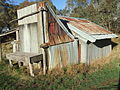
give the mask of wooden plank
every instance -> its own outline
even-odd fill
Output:
[[[6,33],[0,34],[0,37],[6,36],[6,35],[14,33],[19,30],[17,29],[15,30],[13,30]]]
[[[45,43],[48,43],[49,42],[48,29],[48,15],[45,9],[43,12],[44,25],[44,31],[45,39]]]
[[[41,55],[35,55],[37,56],[30,57],[30,62],[31,64],[41,62],[39,61],[43,60],[43,54],[39,54]]]
[[[9,60],[9,63],[11,67],[13,66],[12,62],[13,61]]]
[[[42,15],[42,14],[41,10],[37,16],[37,20],[38,24],[37,22],[38,30],[38,47],[42,44],[44,43],[43,28]],[[39,53],[43,53],[45,51],[41,48],[39,48]],[[39,7],[38,5],[39,9],[41,8]]]
[[[79,40],[77,40],[78,50],[78,63],[80,63],[81,59],[81,45]]]
[[[16,31],[16,40],[19,41],[19,31]],[[19,49],[19,44],[16,44],[16,51],[20,50]]]
[[[9,63],[11,67],[13,66],[12,61],[17,61],[20,68],[21,64],[22,61],[23,63],[23,65],[28,66],[30,71],[30,75],[33,76],[34,76],[33,69],[33,63],[38,63],[38,65],[40,61],[41,62],[43,63],[43,73],[46,74],[46,61],[47,60],[43,59],[43,54],[37,54],[39,53],[35,54],[37,53],[31,53],[21,52],[17,52],[15,53],[7,54],[6,56],[8,60],[9,58]]]
[[[33,64],[29,63],[30,75],[34,77],[34,75],[32,65]],[[27,58],[27,60],[28,60],[28,59]]]

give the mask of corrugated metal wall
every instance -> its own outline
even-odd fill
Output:
[[[19,28],[19,38],[20,42],[19,47],[19,51],[23,51],[24,46],[23,45],[24,42],[23,41],[24,37],[23,39],[23,35],[24,25],[20,25]]]
[[[101,40],[94,42],[96,43],[91,43],[87,45],[87,50],[88,48],[87,53],[87,61],[85,62],[89,63],[94,60],[100,58],[104,57],[105,56],[109,55],[109,54],[111,51],[111,40],[109,39],[105,39],[107,40]]]
[[[48,54],[49,66],[49,70],[53,69],[54,68],[58,68],[56,67],[60,68],[63,67],[67,65],[74,64],[78,64],[79,63],[78,58],[78,50],[77,41],[76,40],[73,42],[71,42],[63,44],[52,46],[51,45],[48,49]]]
[[[80,40],[79,41],[81,45],[81,63],[86,63],[87,57],[87,43]]]
[[[17,13],[18,19],[24,16],[32,13],[37,12],[37,4],[32,4],[34,5],[31,5],[27,7],[17,10]],[[18,25],[22,25],[26,24],[33,23],[37,22],[37,14],[30,16],[18,21]]]
[[[38,53],[38,47],[39,49],[38,44],[38,40],[37,36],[38,38],[37,33],[37,23],[32,23],[34,24],[27,24],[19,26],[20,32],[20,51],[25,52],[29,52]]]
[[[34,53],[38,53],[38,47],[39,49],[38,40],[38,32],[37,23],[33,23],[28,25],[30,32],[30,51]]]

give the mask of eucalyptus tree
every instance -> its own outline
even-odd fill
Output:
[[[7,29],[15,28],[17,24],[16,23],[12,24],[14,23],[10,23],[11,20],[16,19],[17,14],[16,16],[16,14],[17,6],[13,4],[12,3],[10,0],[1,0],[0,3],[0,34],[4,28],[9,28]]]

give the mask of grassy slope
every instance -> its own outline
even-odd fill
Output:
[[[35,78],[30,77],[23,68],[19,69],[14,67],[15,68],[10,68],[7,62],[1,62],[0,65],[0,90],[21,90],[34,90],[32,89],[39,90],[51,90],[55,89],[62,90],[66,89],[79,90],[118,90],[118,87],[120,90],[120,86],[118,85],[120,82],[119,80],[120,76],[120,38],[114,39],[114,41],[119,44],[114,48],[114,49],[110,55],[110,56],[103,58],[103,59],[93,63],[91,66],[87,66],[83,67],[83,65],[79,65],[71,66],[64,68],[62,69],[64,70],[54,70],[53,73],[49,74],[45,76],[40,75],[35,77]]]

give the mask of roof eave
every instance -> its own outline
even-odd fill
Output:
[[[97,39],[97,40],[104,39],[116,38],[119,37],[115,34],[99,34],[97,35],[93,35],[91,36]]]

